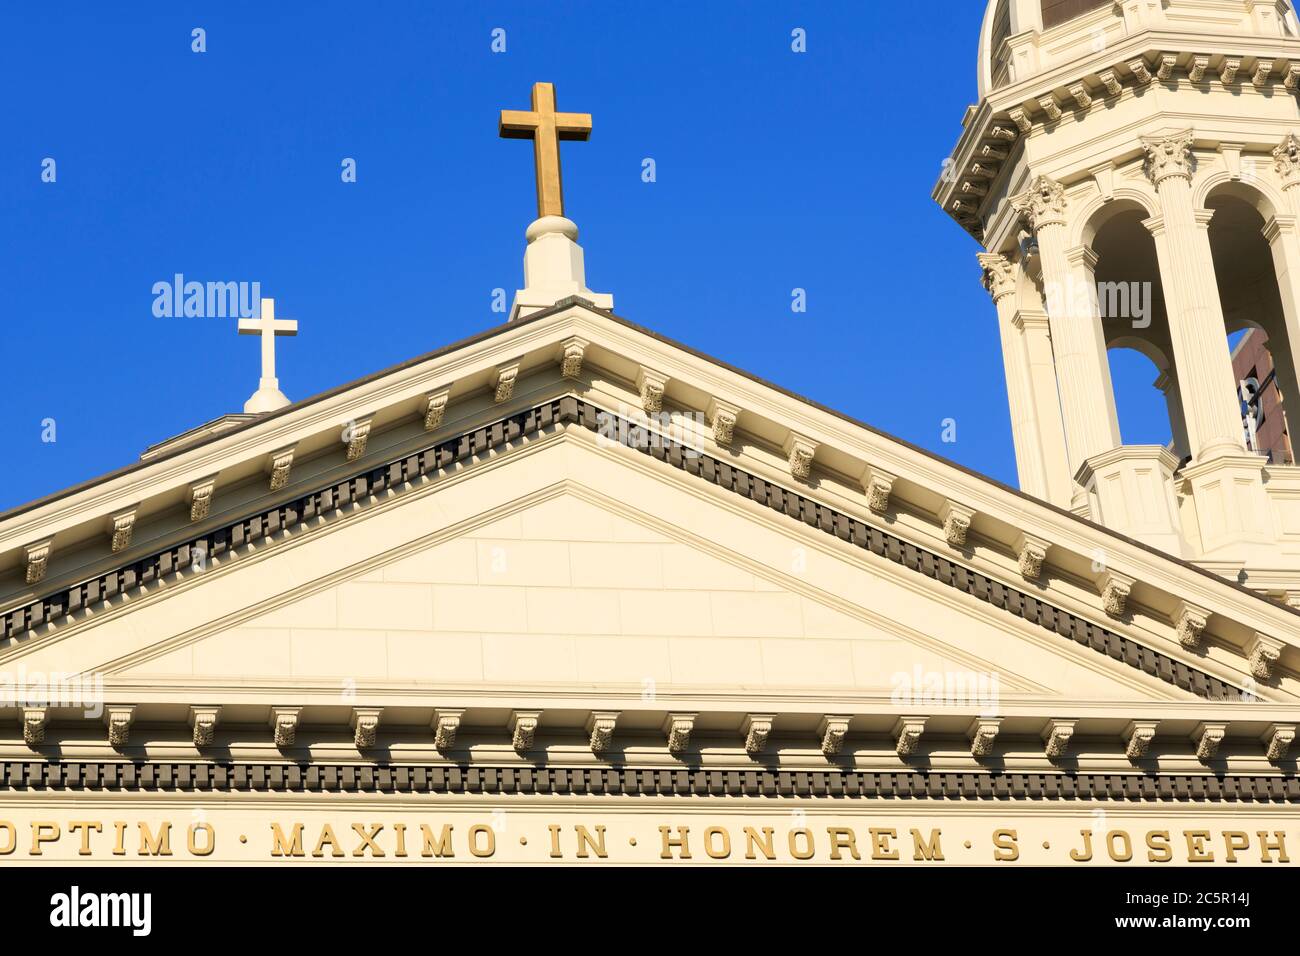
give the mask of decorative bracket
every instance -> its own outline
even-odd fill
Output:
[[[511,730],[513,748],[521,757],[533,748],[542,711],[515,711],[511,713],[509,725]]]
[[[1218,752],[1220,746],[1226,735],[1227,724],[1223,722],[1201,722],[1193,732],[1192,738],[1196,745],[1196,757],[1203,763],[1208,763],[1214,759]]]
[[[372,423],[373,416],[366,416],[349,422],[342,428],[341,439],[346,445],[346,457],[348,461],[353,461],[361,457],[365,454]]]
[[[1273,763],[1279,763],[1285,759],[1296,735],[1296,725],[1274,723],[1265,732],[1262,738],[1266,747],[1266,755],[1268,760]]]
[[[574,335],[561,343],[561,355],[560,360],[562,376],[567,379],[576,379],[580,377],[586,348],[591,344],[585,339]]]
[[[441,753],[446,754],[455,748],[458,732],[465,709],[451,709],[439,708],[435,712],[432,724],[435,733],[434,738],[435,748]]]
[[[436,391],[426,394],[424,413],[424,429],[429,432],[440,427],[444,419],[446,410],[448,406],[450,393],[450,386]]]
[[[1252,78],[1253,85],[1258,89],[1262,89],[1267,85],[1274,68],[1274,61],[1270,59],[1261,59],[1257,60],[1256,70]]]
[[[946,541],[950,547],[957,548],[965,547],[971,522],[976,512],[951,500],[946,500],[939,510],[938,517],[943,526],[943,533]]]
[[[1204,631],[1207,625],[1209,611],[1181,600],[1175,609],[1173,617],[1177,635],[1180,645],[1191,650],[1198,648],[1201,644]]]
[[[971,742],[971,753],[973,757],[978,758],[990,756],[993,752],[994,744],[1002,722],[1001,718],[975,718],[966,732]]]
[[[588,720],[586,728],[590,735],[590,747],[594,755],[602,755],[609,750],[620,711],[593,711]]]
[[[105,707],[104,719],[108,732],[109,744],[115,748],[121,748],[127,745],[129,738],[129,732],[135,716],[136,709],[135,705],[110,705]]]
[[[137,513],[138,505],[133,505],[110,516],[107,521],[107,531],[111,538],[111,550],[116,553],[130,547]]]
[[[742,726],[742,732],[745,737],[745,748],[747,753],[752,756],[762,753],[766,747],[771,731],[775,715],[765,714],[748,714]]]
[[[216,727],[222,710],[221,706],[198,706],[192,705],[189,709],[188,721],[192,729],[193,742],[195,747],[199,748],[211,745],[213,741]]]
[[[870,465],[866,469],[862,481],[867,498],[868,508],[874,513],[883,515],[888,511],[893,487],[896,480],[896,476],[877,467]]]
[[[928,721],[928,717],[903,717],[898,720],[894,726],[892,733],[896,741],[896,754],[901,757],[906,757],[915,753],[922,734]]]
[[[740,411],[739,407],[711,397],[707,411],[707,416],[712,425],[713,435],[715,443],[721,446],[730,446],[734,438],[735,429]]]
[[[273,732],[274,743],[277,748],[284,749],[294,747],[296,740],[296,732],[300,723],[301,707],[272,707],[269,722]]]
[[[47,571],[48,561],[52,551],[53,538],[47,538],[24,546],[25,580],[28,585],[33,585],[42,581]]]
[[[38,706],[27,706],[19,708],[19,715],[23,733],[23,740],[28,747],[35,748],[44,742],[48,716],[47,708]]]
[[[1042,733],[1045,747],[1045,753],[1049,760],[1056,761],[1064,757],[1068,749],[1077,721],[1072,719],[1068,720],[1053,719],[1048,722]]]
[[[354,744],[358,750],[365,750],[373,748],[376,744],[377,732],[382,715],[382,708],[365,707],[363,708],[353,708],[350,722],[350,726],[354,733]]]
[[[1201,83],[1206,73],[1209,63],[1209,57],[1202,55],[1193,56],[1193,60],[1189,70],[1188,75],[1190,82],[1197,84]]]
[[[270,475],[269,490],[273,492],[287,487],[293,462],[296,445],[292,445],[274,452],[269,456],[267,468]]]
[[[215,490],[216,475],[213,475],[191,483],[188,488],[187,499],[190,509],[190,522],[197,522],[206,519],[209,515]]]
[[[1126,757],[1131,761],[1139,761],[1149,753],[1150,745],[1157,732],[1159,721],[1153,720],[1141,720],[1130,722],[1122,734],[1126,744]]]
[[[1052,122],[1058,121],[1062,117],[1062,112],[1053,94],[1050,93],[1038,99],[1039,105],[1047,116],[1048,120]]]
[[[1140,58],[1128,63],[1128,67],[1133,74],[1137,82],[1142,85],[1146,85],[1152,82],[1154,78],[1147,65],[1143,59]]]
[[[1023,532],[1018,536],[1015,546],[1018,557],[1019,569],[1022,576],[1029,581],[1038,581],[1041,577],[1043,565],[1051,544],[1047,539],[1042,538]]]
[[[1274,666],[1278,661],[1284,645],[1282,641],[1257,632],[1247,648],[1248,657],[1251,674],[1260,681],[1267,681],[1272,678]]]
[[[1121,618],[1127,613],[1127,603],[1132,587],[1137,581],[1133,578],[1112,570],[1107,570],[1099,580],[1099,586],[1102,596],[1104,610],[1110,617]]]
[[[1238,73],[1241,67],[1241,58],[1226,58],[1221,65],[1220,74],[1221,81],[1225,86],[1230,85],[1235,82]]]
[[[520,367],[518,362],[498,368],[495,373],[493,382],[494,394],[494,402],[498,404],[506,402],[511,399]]]
[[[793,478],[806,481],[810,477],[813,460],[818,447],[818,443],[793,431],[787,438],[783,447],[783,452],[787,455],[790,472]]]
[[[697,715],[693,713],[668,714],[663,727],[667,742],[669,752],[675,756],[680,756],[687,749]]]
[[[662,411],[666,387],[670,379],[666,376],[642,365],[639,369],[636,385],[643,411],[648,415],[657,414]]]
[[[1177,54],[1161,54],[1160,61],[1156,74],[1156,78],[1162,82],[1167,82],[1173,77],[1174,71],[1177,61]]]
[[[1122,83],[1118,78],[1114,70],[1106,70],[1098,74],[1099,78],[1108,96],[1118,96],[1122,91]]]

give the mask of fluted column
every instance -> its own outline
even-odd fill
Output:
[[[1209,211],[1195,209],[1192,198],[1191,133],[1143,141],[1148,157],[1148,172],[1157,191],[1162,214],[1144,222],[1155,239],[1165,297],[1180,394],[1192,454],[1198,463],[1220,455],[1243,452],[1242,427],[1225,327],[1208,236]]]
[[[1166,401],[1171,428],[1173,451],[1180,462],[1191,455],[1176,377],[1170,370],[1162,370],[1154,383],[1154,387],[1161,391]]]
[[[1068,249],[1066,201],[1063,185],[1041,175],[1035,179],[1027,193],[1015,199],[1015,207],[1026,219],[1037,235],[1070,468],[1073,474],[1090,456],[1115,448],[1121,443],[1113,392],[1092,269],[1095,262],[1089,251]]]
[[[1270,246],[1282,304],[1286,343],[1270,341],[1270,351],[1285,394],[1293,393],[1300,384],[1300,229],[1297,225],[1300,221],[1300,137],[1289,133],[1282,144],[1273,152],[1275,167],[1280,178],[1287,206],[1265,224],[1264,235]]]
[[[1062,508],[1072,507],[1075,488],[1074,473],[1069,464],[1048,316],[1041,308],[1031,309],[1017,307],[1012,322],[1021,335],[1026,354],[1030,387],[1036,416],[1048,491],[1047,500]]]

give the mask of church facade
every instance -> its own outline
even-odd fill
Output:
[[[1214,241],[1201,210],[1252,187],[1277,206],[1268,222],[1282,311],[1259,313],[1288,397],[1294,368],[1277,343],[1298,340],[1286,266],[1297,238],[1284,184],[1287,145],[1250,184],[1232,172],[1300,127],[1287,52],[1297,50],[1294,19],[1247,0],[1059,4],[994,0],[984,30],[981,92],[936,198],[986,246],[981,260],[1002,331],[1022,489],[1008,488],[619,317],[611,296],[588,289],[576,225],[564,217],[558,141],[587,137],[591,116],[559,112],[553,87],[537,84],[529,111],[502,111],[501,134],[534,140],[539,217],[527,230],[523,281],[505,325],[309,399],[290,404],[275,381],[276,336],[294,332],[269,300],[240,330],[262,337],[263,378],[242,415],[228,416],[149,450],[139,463],[0,516],[0,716],[0,861],[292,865],[540,864],[1002,866],[1290,865],[1300,857],[1300,791],[1293,745],[1300,693],[1300,479],[1248,449],[1234,395],[1224,317],[1205,283]],[[1106,397],[1105,327],[1093,296],[1062,312],[1052,283],[1092,276],[1134,233],[1091,247],[1106,230],[1139,223],[1154,236],[1161,275],[1172,275],[1148,326],[1124,334],[1163,347],[1182,415],[1173,449],[1123,446]],[[1067,53],[1100,29],[1118,69]],[[1084,76],[1073,108],[1058,91],[1070,71]],[[1242,61],[1229,82],[1218,72],[1225,50]]]

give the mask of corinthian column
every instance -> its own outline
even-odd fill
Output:
[[[1178,384],[1192,454],[1197,463],[1222,455],[1243,452],[1242,426],[1230,355],[1208,235],[1209,211],[1195,209],[1192,199],[1192,136],[1190,132],[1167,138],[1142,140],[1148,159],[1148,172],[1158,195],[1161,214],[1143,223],[1154,235],[1167,309]]]
[[[1028,222],[1037,236],[1070,467],[1073,474],[1090,457],[1121,445],[1117,417],[1092,268],[1094,261],[1087,250],[1068,250],[1066,202],[1063,185],[1041,175],[1034,180],[1028,192],[1014,200],[1014,207]]]

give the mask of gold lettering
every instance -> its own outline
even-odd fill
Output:
[[[659,826],[662,842],[661,859],[673,859],[672,849],[675,847],[680,848],[680,859],[691,859],[688,841],[689,827],[677,827],[678,837],[672,839],[671,834],[672,828],[667,826]]]
[[[1226,862],[1231,863],[1237,862],[1237,852],[1247,850],[1249,846],[1249,835],[1241,831],[1222,831],[1222,835],[1225,841],[1226,849]]]
[[[115,842],[112,854],[121,856],[126,854],[124,841],[127,824],[125,821],[114,821],[115,837]]]
[[[712,859],[725,859],[729,857],[731,852],[731,843],[729,833],[725,828],[715,826],[707,828],[704,832],[704,843],[706,854]],[[720,847],[715,848],[714,839],[717,835],[721,837],[722,842]]]
[[[408,856],[405,846],[405,837],[406,825],[403,823],[396,823],[392,825],[395,832],[396,847],[394,855],[400,858]]]
[[[171,856],[170,841],[171,822],[162,822],[156,839],[145,822],[139,822],[140,843],[138,855],[143,856],[149,855],[156,856]]]
[[[80,846],[77,854],[84,856],[91,856],[90,839],[91,832],[98,833],[102,832],[102,823],[90,821],[70,821],[68,827],[69,833],[76,833],[80,831]]]
[[[318,841],[312,853],[312,857],[319,858],[324,856],[323,849],[327,843],[331,848],[331,856],[337,858],[346,856],[340,845],[332,825],[326,823],[322,828]]]
[[[788,833],[788,844],[790,853],[795,859],[804,860],[811,859],[815,854],[814,839],[811,829],[803,828],[797,828]],[[799,835],[803,837],[807,845],[802,851],[796,847],[796,839]]]
[[[421,854],[424,857],[455,857],[452,843],[452,836],[453,826],[444,824],[436,841],[430,826],[422,824],[421,828],[423,840],[423,846]]]
[[[32,834],[31,855],[43,855],[41,847],[44,843],[57,841],[61,833],[60,828],[56,822],[38,821],[31,824]]]
[[[1289,858],[1286,852],[1284,831],[1273,831],[1274,841],[1269,841],[1269,831],[1256,831],[1261,843],[1261,858],[1264,863],[1273,862],[1270,855],[1271,850],[1278,853],[1278,863],[1289,863]],[[0,849],[0,853],[6,852]]]
[[[383,823],[372,823],[367,831],[365,824],[355,823],[351,825],[353,830],[363,841],[352,852],[352,857],[364,857],[367,849],[371,852],[371,856],[377,858],[386,856],[384,852],[374,841],[383,828]]]
[[[1188,862],[1213,862],[1214,858],[1212,851],[1207,852],[1204,842],[1212,837],[1209,831],[1183,831],[1188,850]]]
[[[1132,859],[1132,850],[1131,841],[1127,831],[1114,830],[1107,833],[1107,847],[1110,858],[1117,862],[1126,862]],[[1117,836],[1121,841],[1122,849],[1116,850],[1116,841]]]
[[[6,832],[8,837],[6,845],[0,848],[0,855],[7,855],[13,853],[16,848],[16,829],[12,822],[8,821],[0,821],[0,828]]]
[[[889,840],[897,838],[897,832],[893,829],[887,829],[871,828],[869,831],[871,836],[873,860],[899,860],[899,851],[890,848]]]
[[[1093,854],[1092,843],[1092,831],[1089,829],[1084,829],[1079,831],[1083,839],[1083,846],[1070,851],[1069,858],[1077,862],[1086,862],[1092,859]]]
[[[1149,831],[1146,835],[1146,844],[1149,849],[1147,856],[1148,861],[1160,863],[1169,862],[1173,859],[1173,854],[1169,831]]]
[[[844,827],[828,827],[827,831],[830,838],[830,859],[835,860],[842,859],[841,849],[847,849],[854,860],[860,860],[861,856],[856,846],[856,839],[854,831],[850,828]]]
[[[495,849],[495,832],[490,826],[479,824],[470,827],[468,832],[469,846],[470,851],[473,856],[481,858],[493,856]],[[481,847],[478,840],[480,836],[486,836],[486,845]]]
[[[272,857],[285,856],[302,857],[304,853],[302,843],[303,823],[293,823],[291,840],[286,838],[279,823],[271,823],[273,841],[271,853]]]
[[[550,848],[549,857],[558,859],[563,857],[560,841],[561,826],[557,824],[551,824],[547,826],[550,834]]]
[[[196,856],[208,856],[215,850],[215,830],[210,824],[204,823],[190,824],[187,834],[187,849],[190,854]],[[197,845],[196,836],[197,832],[205,832],[207,836],[206,845],[201,848]]]
[[[772,860],[776,858],[774,846],[774,830],[770,827],[762,827],[762,838],[753,827],[745,827],[744,831],[746,842],[746,859],[756,859],[755,848],[760,849],[766,859]]]
[[[605,826],[599,825],[595,826],[596,836],[594,840],[585,826],[577,825],[575,827],[578,843],[577,858],[588,858],[588,848],[594,851],[599,858],[607,858],[605,842]]]
[[[914,860],[944,861],[944,858],[940,843],[941,830],[932,828],[928,841],[924,841],[918,829],[910,829],[914,844]]]
[[[994,831],[992,839],[995,847],[994,860],[1001,862],[1009,862],[1017,860],[1019,856],[1019,851],[1017,843],[1018,835],[1016,830],[1004,829],[999,829]]]

